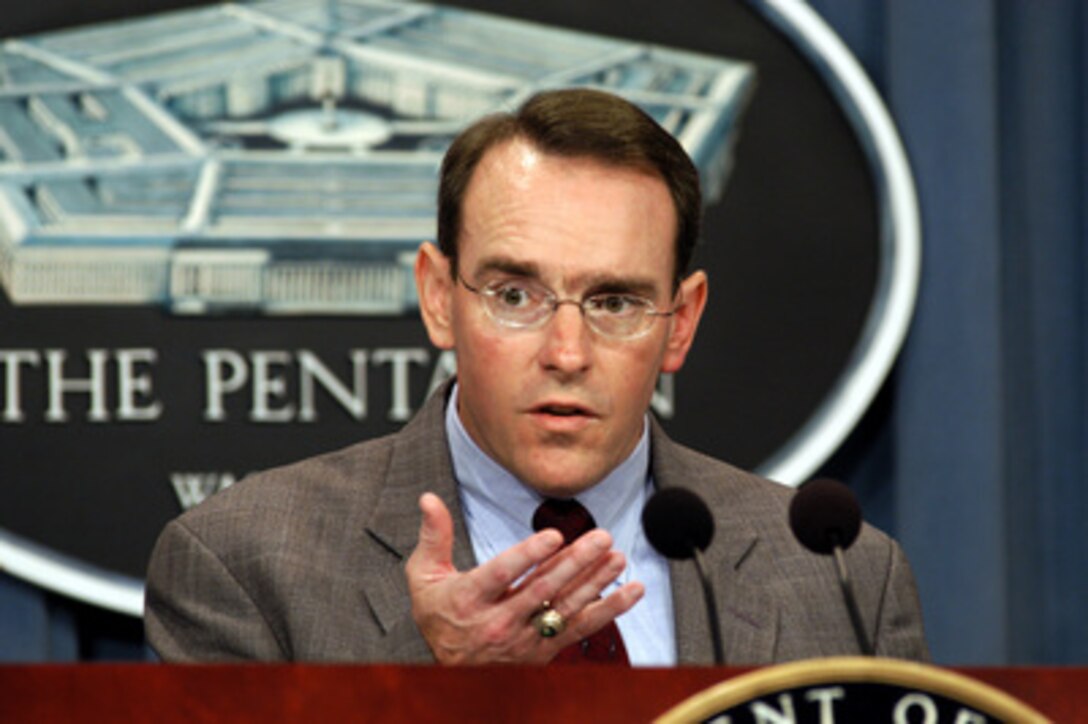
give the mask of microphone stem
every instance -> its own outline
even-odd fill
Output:
[[[724,661],[721,631],[715,594],[711,585],[702,553],[698,546],[693,546],[693,556],[702,587],[705,601],[713,648],[715,665],[724,666]]]
[[[857,641],[862,654],[866,656],[873,656],[875,652],[866,634],[848,574],[842,547],[835,544],[833,551],[838,571],[839,579],[845,601]]]

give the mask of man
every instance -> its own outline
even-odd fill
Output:
[[[704,272],[686,273],[700,226],[698,173],[678,143],[637,108],[613,96],[587,89],[540,93],[515,113],[487,117],[458,136],[447,154],[440,179],[438,245],[421,245],[415,276],[424,323],[435,346],[456,351],[458,373],[401,432],[245,480],[171,523],[160,538],[149,567],[146,623],[150,643],[167,661],[235,658],[462,663],[547,663],[607,634],[609,654],[640,666],[711,661],[712,644],[691,564],[670,564],[648,546],[639,524],[640,511],[655,487],[688,486],[711,504],[718,532],[706,554],[717,586],[727,662],[752,664],[857,651],[829,560],[807,553],[793,539],[786,524],[790,491],[670,442],[646,411],[659,374],[680,370],[704,310],[708,282]],[[867,526],[849,554],[864,623],[879,655],[927,657],[913,577],[897,544]],[[542,504],[587,509],[597,528],[570,541],[546,523],[533,532],[534,511]]]

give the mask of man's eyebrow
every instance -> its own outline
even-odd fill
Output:
[[[584,295],[607,293],[635,294],[652,298],[660,289],[652,278],[622,276],[610,273],[596,273],[592,272],[576,276],[568,281],[570,286],[581,290]],[[476,275],[485,275],[491,273],[497,273],[542,280],[541,268],[536,263],[516,260],[506,257],[484,257],[477,264],[475,270]]]
[[[475,273],[478,275],[497,272],[516,276],[540,278],[539,266],[535,263],[519,261],[504,257],[486,257],[476,264]]]
[[[647,297],[652,297],[658,292],[658,285],[651,279],[636,277],[627,277],[610,274],[592,274],[584,276],[579,279],[579,285],[585,289],[585,294],[614,293],[634,294]]]

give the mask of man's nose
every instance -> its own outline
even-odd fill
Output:
[[[542,362],[546,368],[569,374],[581,372],[588,367],[591,357],[592,333],[587,324],[579,303],[574,300],[562,300],[557,303],[554,313],[545,325],[543,330],[545,337],[542,352]]]

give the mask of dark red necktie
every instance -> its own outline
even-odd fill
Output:
[[[630,665],[623,639],[614,620],[589,637],[564,648],[551,663],[565,664],[591,662],[626,666]],[[546,499],[538,508],[534,514],[532,522],[534,530],[539,531],[549,527],[557,529],[564,535],[564,545],[568,545],[585,533],[597,526],[593,518],[585,507],[575,500]]]

